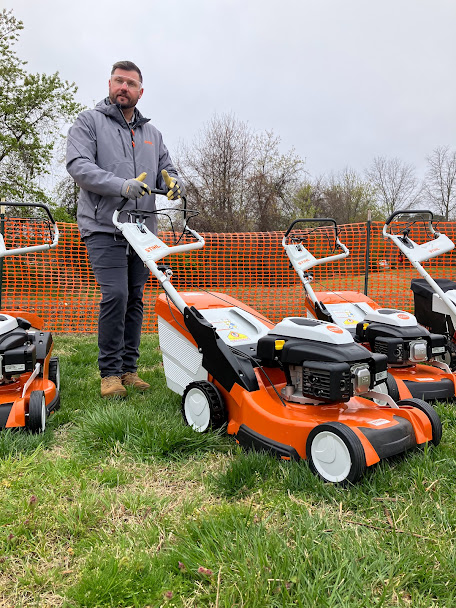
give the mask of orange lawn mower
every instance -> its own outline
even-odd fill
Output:
[[[23,311],[14,311],[8,310],[0,313],[0,428],[25,428],[32,432],[44,432],[48,415],[58,408],[60,401],[60,378],[59,361],[57,357],[51,357],[53,342],[51,333],[43,330],[43,322],[37,315]],[[2,235],[0,232],[0,258],[8,257],[43,251],[56,247],[59,236],[58,228],[47,206],[40,203],[20,203],[2,202],[1,206],[42,209],[46,212],[51,242],[16,248],[7,249]],[[27,226],[24,232],[28,234],[36,218],[21,218]]]
[[[414,296],[415,314],[418,320],[431,331],[439,332],[446,336],[448,349],[445,358],[452,370],[456,370],[456,282],[448,278],[433,279],[429,273],[422,264],[428,260],[449,252],[455,247],[454,242],[446,235],[439,232],[433,224],[433,213],[428,210],[407,210],[394,212],[387,220],[383,229],[383,236],[393,242],[399,249],[403,257],[407,258],[411,264],[423,278],[419,279],[412,279],[411,286]],[[410,238],[411,226],[418,222],[422,222],[427,230],[430,240],[419,243],[415,242]]]
[[[308,317],[335,323],[339,327],[348,329],[354,341],[365,346],[374,352],[386,355],[388,362],[388,374],[380,390],[388,394],[395,400],[416,397],[426,401],[439,400],[454,400],[456,378],[447,364],[438,359],[447,351],[445,335],[431,333],[424,327],[418,324],[414,315],[405,311],[382,307],[366,295],[353,291],[335,291],[315,292],[312,287],[313,275],[310,270],[319,265],[333,263],[349,256],[349,250],[339,239],[339,230],[334,218],[302,218],[292,222],[285,234],[282,243],[291,265],[301,279],[306,295],[304,306]],[[327,241],[332,254],[318,259],[309,250],[309,235],[313,235],[313,243]]]
[[[290,316],[275,325],[252,308],[225,294],[201,292],[178,292],[171,283],[172,269],[158,261],[172,254],[199,249],[205,245],[204,238],[188,226],[188,222],[195,213],[188,211],[183,197],[183,209],[176,210],[183,215],[182,234],[169,246],[148,230],[146,220],[153,213],[172,213],[165,210],[158,211],[126,210],[124,222],[118,218],[124,203],[114,212],[113,222],[165,290],[156,300],[159,339],[167,386],[182,397],[181,407],[185,422],[198,433],[226,425],[227,431],[240,445],[268,451],[285,460],[308,459],[311,470],[325,481],[344,485],[358,481],[369,467],[383,459],[428,443],[439,444],[442,428],[438,415],[430,405],[418,399],[408,398],[397,403],[389,396],[375,390],[384,381],[387,371],[386,355],[371,352],[353,341],[351,333],[331,322]],[[383,404],[375,403],[374,398],[383,399]]]

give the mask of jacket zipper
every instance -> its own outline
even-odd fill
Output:
[[[124,140],[123,142],[122,134],[120,129],[118,129],[118,133],[121,141],[124,154],[125,158],[127,155],[125,145]]]
[[[135,134],[133,129],[129,127],[130,134],[132,146],[132,151],[134,170],[134,175],[136,178],[137,174],[136,164],[135,153],[135,145],[134,136]],[[138,202],[136,198],[135,203],[136,210],[138,207]]]

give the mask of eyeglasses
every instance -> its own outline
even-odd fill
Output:
[[[124,83],[126,87],[132,90],[138,90],[142,87],[142,83],[137,80],[120,76],[113,76],[111,79],[112,83],[116,86],[122,86]]]

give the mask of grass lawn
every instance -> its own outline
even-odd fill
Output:
[[[0,433],[0,607],[237,607],[253,608],[286,607],[456,607],[456,408],[449,403],[436,406],[443,423],[443,440],[437,448],[415,451],[372,468],[359,485],[344,489],[325,484],[311,474],[306,463],[281,462],[264,454],[243,452],[230,437],[210,433],[199,435],[184,425],[180,413],[180,398],[166,389],[156,335],[143,337],[140,373],[154,386],[148,395],[130,391],[127,399],[104,401],[99,396],[96,337],[55,335],[56,354],[60,356],[62,376],[62,408],[50,418],[45,435],[34,436],[21,431]]]

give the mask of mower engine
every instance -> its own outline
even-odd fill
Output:
[[[384,382],[387,376],[387,360],[384,355],[371,352],[362,346],[353,342],[353,338],[349,332],[331,323],[312,319],[291,317],[279,322],[267,335],[258,339],[257,356],[266,364],[279,364],[283,369],[288,383],[281,393],[287,400],[300,403],[309,403],[309,399],[318,402],[348,401],[351,397],[363,394]]]
[[[357,324],[356,329],[356,341],[363,343],[368,343],[373,352],[380,353],[386,355],[390,365],[399,366],[407,366],[432,361],[436,356],[444,354],[446,350],[446,340],[444,335],[438,334],[432,334],[425,328],[417,323],[416,318],[412,315],[403,311],[392,309],[379,309],[368,314],[364,321]]]
[[[28,321],[19,317],[17,318],[4,314],[0,314],[0,382],[4,383],[9,382],[12,377],[20,375],[27,372],[32,372],[35,368],[37,361],[43,361],[50,348],[52,341],[50,333],[30,331],[31,325]]]

